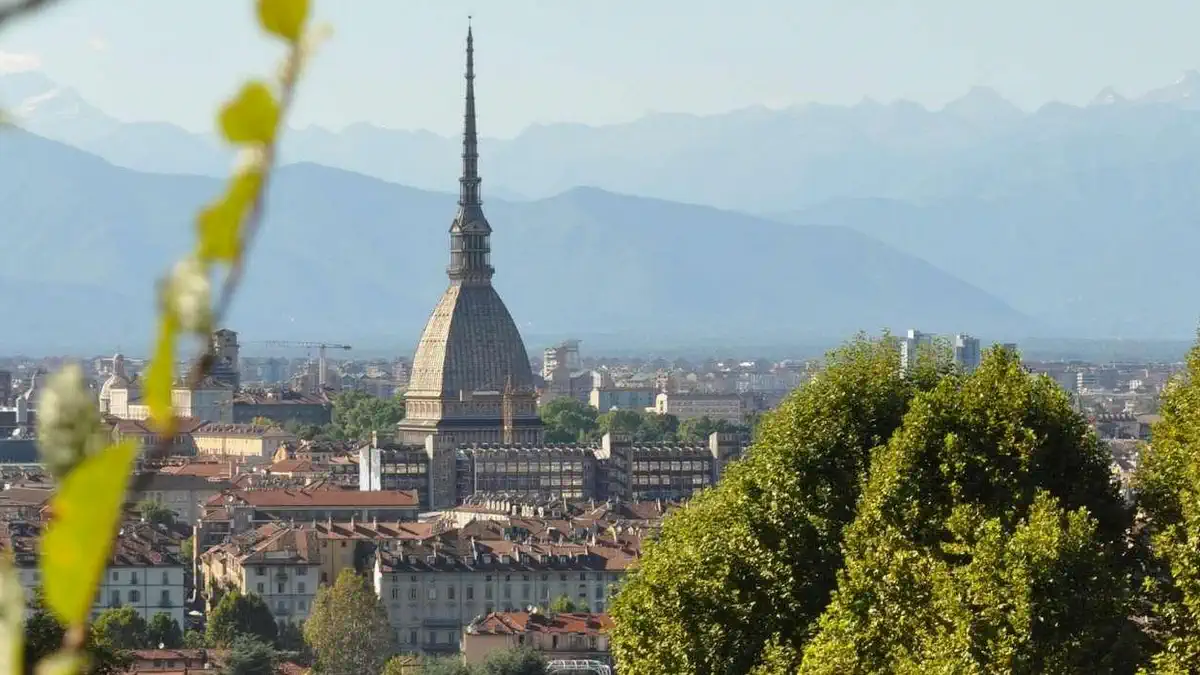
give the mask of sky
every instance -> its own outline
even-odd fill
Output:
[[[1200,67],[1200,3],[1193,0],[1008,0],[1003,3],[953,0],[622,0],[313,0],[317,18],[332,25],[333,35],[316,56],[297,101],[292,126],[319,125],[335,129],[359,122],[452,135],[460,128],[464,39],[468,14],[474,14],[481,133],[509,138],[533,123],[575,122],[595,125],[625,122],[652,112],[716,113],[756,105],[779,107],[810,102],[853,104],[868,96],[883,102],[906,98],[937,108],[975,85],[989,86],[1027,110],[1052,100],[1083,104],[1108,84],[1129,96],[1172,82],[1186,70]],[[63,0],[59,5],[0,34],[0,71],[34,68],[79,91],[85,99],[119,119],[169,121],[195,131],[210,130],[213,110],[247,76],[272,73],[282,49],[253,24],[253,0]]]

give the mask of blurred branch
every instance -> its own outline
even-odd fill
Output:
[[[18,0],[0,5],[0,28],[12,20],[21,18],[23,16],[31,14],[46,8],[60,1],[61,0]]]

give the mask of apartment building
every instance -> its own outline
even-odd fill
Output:
[[[470,664],[481,664],[495,651],[525,647],[536,650],[549,660],[598,662],[611,667],[612,663],[608,635],[614,624],[606,613],[551,613],[534,608],[530,611],[494,612],[477,619],[466,627],[462,640],[462,649],[465,661]]]
[[[113,551],[92,608],[93,618],[106,609],[125,606],[133,607],[146,621],[159,613],[165,613],[183,626],[185,621],[186,581],[185,576],[186,562],[180,558],[181,538],[165,528],[145,523],[130,523],[122,526],[114,543]],[[38,561],[38,542],[42,529],[40,522],[11,520],[0,523],[0,550],[11,553],[23,588],[30,595],[41,583]]]
[[[235,588],[244,593],[254,593],[263,598],[277,621],[298,623],[307,618],[320,583],[321,553],[316,533],[309,529],[288,524],[271,524],[234,537],[230,541],[210,548],[199,556],[201,582],[206,594],[210,611],[217,596],[212,590],[220,588]]]
[[[298,436],[277,427],[270,427],[251,424],[232,424],[206,423],[193,430],[190,434],[197,454],[248,459],[271,460],[282,445],[299,442]]]
[[[705,417],[714,420],[722,420],[733,423],[740,424],[744,422],[745,414],[745,406],[741,396],[731,393],[663,393],[657,394],[655,402],[655,412],[665,415],[670,414],[681,420]]]
[[[637,558],[637,549],[622,540],[594,538],[580,542],[519,542],[508,538],[486,539],[469,536],[466,529],[424,541],[404,541],[378,551],[374,576],[376,591],[386,606],[397,644],[406,652],[434,653],[459,652],[464,629],[477,617],[500,610],[509,611],[536,605],[546,606],[562,595],[598,613],[603,611],[621,579]]]

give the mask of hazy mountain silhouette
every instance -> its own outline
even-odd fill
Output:
[[[654,114],[629,123],[597,127],[575,124],[533,125],[511,140],[483,139],[482,150],[493,196],[544,198],[584,184],[618,192],[760,213],[792,210],[842,198],[887,198],[923,204],[1021,194],[1031,183],[1048,182],[1071,192],[1078,191],[1077,175],[1098,169],[1135,174],[1147,164],[1200,155],[1200,73],[1189,72],[1173,84],[1127,99],[1108,87],[1084,108],[1054,102],[1027,114],[989,88],[976,87],[936,112],[906,101],[883,104],[868,99],[855,106],[805,105],[779,110],[755,107],[717,115]],[[120,124],[79,100],[75,94],[35,73],[0,76],[0,100],[17,109],[29,130],[98,154],[121,166],[150,171],[220,175],[227,170],[232,155],[209,137],[164,124]],[[460,139],[425,132],[386,129],[359,123],[337,132],[313,127],[288,133],[282,153],[284,162],[314,162],[424,189],[441,189],[456,172]],[[487,101],[481,101],[481,119],[486,133]]]
[[[926,329],[1020,336],[1034,329],[1025,317],[1002,302],[920,260],[845,227],[793,226],[715,209],[614,194],[596,189],[574,189],[547,199],[523,203],[489,199],[486,207],[494,228],[496,282],[523,331],[537,335],[609,333],[665,344],[686,343],[694,336],[769,343],[916,325]],[[191,237],[190,213],[219,190],[219,181],[205,177],[143,173],[121,168],[71,147],[19,131],[0,134],[0,198],[6,223],[6,263],[0,275],[0,312],[9,317],[36,311],[43,315],[37,325],[17,319],[0,339],[6,349],[72,344],[101,351],[149,335],[153,281],[184,249]],[[454,196],[395,185],[365,175],[299,163],[280,170],[273,185],[268,220],[229,324],[252,339],[392,340],[395,351],[409,351],[446,282],[447,229],[454,210]]]

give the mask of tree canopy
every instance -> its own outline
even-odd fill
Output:
[[[156,647],[161,644],[166,648],[178,648],[183,646],[183,637],[182,630],[178,622],[165,612],[158,612],[152,616],[147,626],[147,642],[149,647]]]
[[[239,635],[232,643],[222,665],[221,675],[275,675],[278,661],[277,654],[270,644],[250,635]]]
[[[598,413],[597,409],[572,397],[560,397],[549,402],[539,408],[539,414],[544,426],[545,441],[553,443],[567,443],[586,442],[596,437]]]
[[[142,519],[149,523],[169,526],[174,524],[177,514],[171,509],[159,501],[151,500],[148,500],[138,503],[138,509]]]
[[[270,645],[277,638],[278,628],[274,617],[262,598],[254,594],[243,594],[236,588],[223,595],[213,610],[209,613],[206,630],[209,645],[215,647],[228,647],[240,636],[252,636]]]
[[[1162,673],[1189,673],[1200,661],[1200,345],[1190,350],[1184,373],[1164,391],[1160,409],[1162,419],[1153,429],[1151,445],[1144,450],[1135,478],[1139,506],[1145,517],[1142,535],[1150,553],[1146,582],[1151,632],[1158,644],[1150,671]]]
[[[40,587],[34,591],[28,603],[29,607],[24,626],[24,675],[34,675],[35,667],[38,662],[54,653],[60,648],[66,631],[46,606]],[[133,661],[131,654],[127,651],[113,648],[96,640],[94,629],[89,629],[85,652],[91,667],[90,674],[95,675],[117,675],[126,671]]]
[[[1115,488],[1105,452],[1053,382],[1024,373],[1015,354],[995,348],[973,375],[958,374],[939,353],[902,374],[894,338],[859,339],[831,354],[824,370],[763,419],[748,457],[729,469],[720,483],[671,516],[613,602],[613,651],[624,673],[1073,672],[1084,663],[1095,672],[1126,672],[1136,657],[1129,612],[1129,560],[1122,540],[1131,516]]]
[[[548,662],[545,656],[539,652],[529,648],[511,648],[492,651],[482,663],[470,665],[465,663],[460,656],[450,656],[438,658],[428,658],[423,661],[420,671],[421,675],[546,675],[548,671]],[[395,672],[400,673],[399,661]],[[385,671],[385,675],[391,675],[390,671]]]
[[[137,610],[128,605],[104,610],[93,622],[92,627],[97,642],[117,650],[131,650],[149,647],[148,624]]]
[[[332,426],[333,435],[340,440],[361,441],[369,440],[373,431],[383,434],[393,434],[397,423],[404,417],[404,401],[402,397],[380,398],[361,391],[350,390],[340,393],[333,399]]]
[[[385,607],[365,577],[355,574],[353,570],[344,569],[332,586],[323,586],[319,589],[304,627],[304,638],[314,651],[318,671],[326,675],[376,675],[381,672],[392,653],[393,636]]]

